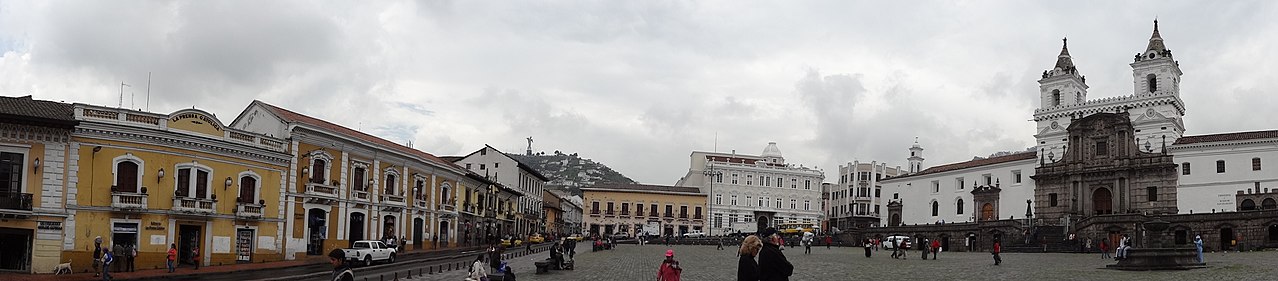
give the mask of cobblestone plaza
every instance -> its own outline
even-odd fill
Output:
[[[1069,254],[1003,253],[1003,265],[995,266],[989,253],[941,253],[938,260],[921,260],[919,251],[911,251],[907,260],[889,259],[890,251],[876,251],[871,258],[865,258],[860,248],[835,248],[813,247],[811,255],[804,255],[801,248],[787,248],[784,253],[796,268],[791,280],[1272,280],[1278,277],[1278,269],[1273,267],[1273,260],[1278,257],[1278,252],[1205,253],[1209,268],[1185,271],[1164,271],[1142,272],[1101,269],[1114,261],[1099,258],[1099,254]],[[624,245],[616,250],[589,253],[589,248],[582,247],[577,256],[577,269],[572,271],[553,271],[543,274],[535,274],[531,259],[545,259],[542,255],[521,257],[511,262],[519,280],[653,280],[666,247],[659,245]],[[682,279],[687,280],[735,280],[737,259],[730,247],[721,251],[712,246],[675,246],[676,257],[684,268]],[[463,280],[465,272],[457,271],[416,280]]]

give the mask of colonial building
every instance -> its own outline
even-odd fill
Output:
[[[552,234],[557,234],[564,233],[563,229],[564,223],[563,216],[562,199],[558,196],[548,190],[543,193],[543,212],[545,215],[545,229],[541,230],[541,232]]]
[[[75,186],[78,157],[70,144],[72,129],[79,123],[73,116],[73,107],[69,104],[33,99],[29,96],[19,97],[0,97],[0,219],[0,241],[5,241],[0,249],[0,270],[34,273],[50,272],[58,264],[65,261],[61,251],[75,249],[74,225],[69,223],[68,214],[65,207],[67,199],[65,185]]]
[[[677,182],[676,186],[696,187],[709,196],[712,221],[709,234],[714,235],[740,232],[744,233],[755,232],[762,228],[784,223],[801,223],[818,225],[822,216],[821,203],[821,185],[824,179],[823,172],[813,168],[787,163],[775,142],[770,142],[759,156],[728,153],[694,151],[691,155],[691,165],[688,173]]]
[[[913,225],[943,221],[974,223],[939,227],[933,235],[980,235],[980,231],[1000,233],[1049,229],[1080,233],[1089,237],[1113,237],[1122,233],[1140,233],[1142,222],[1156,216],[1173,223],[1169,239],[1183,245],[1193,234],[1202,234],[1210,249],[1228,249],[1233,238],[1253,246],[1278,246],[1278,213],[1257,204],[1258,196],[1278,188],[1278,174],[1264,172],[1264,161],[1278,156],[1278,131],[1258,131],[1203,135],[1184,135],[1185,104],[1180,100],[1179,85],[1183,73],[1162,38],[1156,22],[1147,46],[1137,53],[1131,62],[1134,93],[1088,101],[1085,77],[1074,64],[1067,46],[1063,46],[1054,66],[1043,73],[1039,91],[1042,105],[1034,111],[1036,145],[1026,152],[999,153],[990,157],[924,169],[916,164],[915,148],[911,148],[911,173],[883,180],[884,192],[892,195],[889,212],[879,218],[892,226]],[[932,232],[930,227],[911,227],[874,229],[878,235],[901,231]]]
[[[348,247],[352,241],[367,239],[399,238],[412,248],[423,248],[427,240],[442,246],[456,245],[460,240],[458,228],[464,226],[473,227],[475,221],[459,221],[459,206],[463,193],[485,188],[484,183],[468,176],[467,171],[431,154],[342,126],[255,100],[232,122],[231,127],[263,135],[287,139],[287,172],[283,180],[287,189],[282,193],[284,228],[286,258],[293,259],[296,254],[321,255],[331,249]]]
[[[531,167],[512,158],[491,146],[485,145],[485,147],[470,154],[462,157],[449,157],[458,165],[463,166],[468,170],[492,179],[501,184],[512,187],[520,191],[524,196],[519,198],[514,232],[523,235],[539,232],[545,229],[545,219],[542,203],[545,184],[549,179]]]
[[[582,188],[583,199],[586,204],[587,214],[583,222],[587,227],[587,233],[593,235],[609,235],[614,234],[637,235],[647,226],[659,229],[661,233],[647,233],[647,235],[659,235],[670,236],[693,232],[703,232],[706,222],[704,217],[707,197],[697,189],[690,187],[635,184],[606,184]]]
[[[839,182],[832,187],[829,196],[829,205],[830,226],[842,230],[875,226],[879,225],[880,215],[884,209],[880,181],[884,178],[898,176],[906,173],[899,167],[890,167],[885,163],[880,163],[876,161],[865,163],[855,161],[839,167]],[[919,147],[916,142],[915,147]]]
[[[74,117],[81,122],[72,135],[71,161],[78,163],[69,172],[77,179],[66,184],[66,204],[67,220],[63,250],[64,258],[80,265],[91,264],[96,238],[101,237],[101,247],[137,247],[139,268],[157,268],[163,266],[170,244],[178,248],[180,264],[200,263],[210,265],[284,260],[287,241],[284,223],[289,216],[283,211],[289,200],[282,200],[290,161],[288,146],[283,139],[228,127],[212,114],[196,109],[184,109],[168,114],[161,114],[81,104],[74,104]],[[191,251],[199,247],[200,257],[193,257]]]
[[[563,234],[581,234],[583,226],[583,202],[580,196],[566,194],[562,197],[561,204],[564,226]]]

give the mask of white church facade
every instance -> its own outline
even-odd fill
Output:
[[[997,154],[990,157],[926,168],[917,144],[911,150],[909,173],[880,181],[884,196],[901,210],[897,212],[880,212],[879,217],[884,226],[922,224],[940,222],[965,222],[992,219],[1024,218],[1036,204],[1057,201],[1035,198],[1034,168],[1062,159],[1069,148],[1067,143],[1086,143],[1089,150],[1116,145],[1099,140],[1070,140],[1067,130],[1072,122],[1097,113],[1126,113],[1135,129],[1129,136],[1141,151],[1172,154],[1179,177],[1177,186],[1177,213],[1229,212],[1244,208],[1233,199],[1239,193],[1278,192],[1278,170],[1264,164],[1278,160],[1278,131],[1262,131],[1186,136],[1184,122],[1186,107],[1180,96],[1181,69],[1162,39],[1156,21],[1153,33],[1145,49],[1135,55],[1132,62],[1133,94],[1089,100],[1086,79],[1074,64],[1067,45],[1063,46],[1053,68],[1045,71],[1039,81],[1040,107],[1034,111],[1032,120],[1036,123],[1035,145],[1024,151]],[[996,194],[992,197],[980,195],[991,190]],[[1263,209],[1259,202],[1250,208]],[[974,194],[973,189],[983,190]]]

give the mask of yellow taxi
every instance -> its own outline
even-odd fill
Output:
[[[542,243],[546,240],[545,239],[541,234],[534,234],[528,237],[528,243],[539,244],[537,243]]]
[[[511,239],[505,238],[501,240],[501,245],[507,247],[521,246],[523,243],[523,241],[518,239]]]

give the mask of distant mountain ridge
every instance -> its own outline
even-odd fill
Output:
[[[507,153],[507,155],[531,167],[550,179],[546,187],[566,191],[576,195],[581,195],[580,187],[587,187],[603,183],[620,183],[633,184],[635,181],[601,163],[588,159],[579,157],[577,153],[565,154],[556,150],[552,155],[542,152],[532,155]]]

